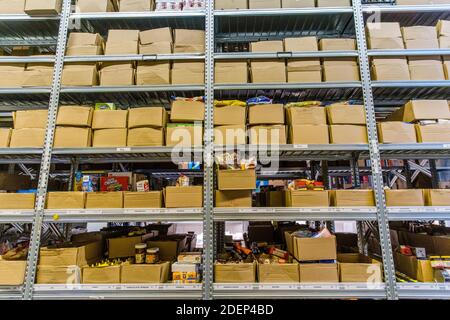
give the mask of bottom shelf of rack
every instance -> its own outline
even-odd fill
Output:
[[[22,298],[22,286],[0,286],[0,300],[18,300]]]

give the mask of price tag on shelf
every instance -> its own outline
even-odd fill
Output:
[[[308,145],[306,144],[296,144],[292,146],[296,149],[308,149]]]
[[[132,149],[127,147],[124,147],[120,148],[116,148],[116,151],[121,152],[130,152],[131,150]]]
[[[450,149],[450,144],[444,144],[443,147],[445,149]]]

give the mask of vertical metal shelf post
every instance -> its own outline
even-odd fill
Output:
[[[369,62],[364,24],[364,20],[361,0],[353,0],[353,7],[355,30],[357,41],[361,78],[363,89],[363,95],[366,114],[367,126],[374,191],[377,210],[377,219],[379,231],[382,256],[386,287],[386,297],[390,300],[398,300],[398,295],[395,274],[395,270],[389,228],[389,222],[387,214],[385,197],[384,193],[382,172],[375,113],[373,93],[371,79]]]
[[[61,82],[69,21],[71,6],[71,0],[64,0],[62,6],[62,10],[58,34],[58,41],[55,56],[55,60],[52,85],[50,95],[48,114],[48,119],[40,169],[35,208],[35,215],[33,221],[28,257],[22,296],[24,300],[31,300],[33,295],[34,284],[40,245],[42,229],[48,182],[51,164],[52,150],[60,92]]]

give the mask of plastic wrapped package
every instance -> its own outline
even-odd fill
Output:
[[[181,11],[183,8],[183,1],[181,0],[174,0],[170,1],[160,0],[156,0],[155,3],[155,11]]]

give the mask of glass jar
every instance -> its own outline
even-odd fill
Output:
[[[159,262],[160,258],[159,252],[159,248],[148,248],[146,252],[146,256],[145,263],[148,264],[155,264]]]
[[[140,243],[135,245],[135,263],[138,264],[143,264],[145,261],[146,254],[147,244],[143,243]]]

